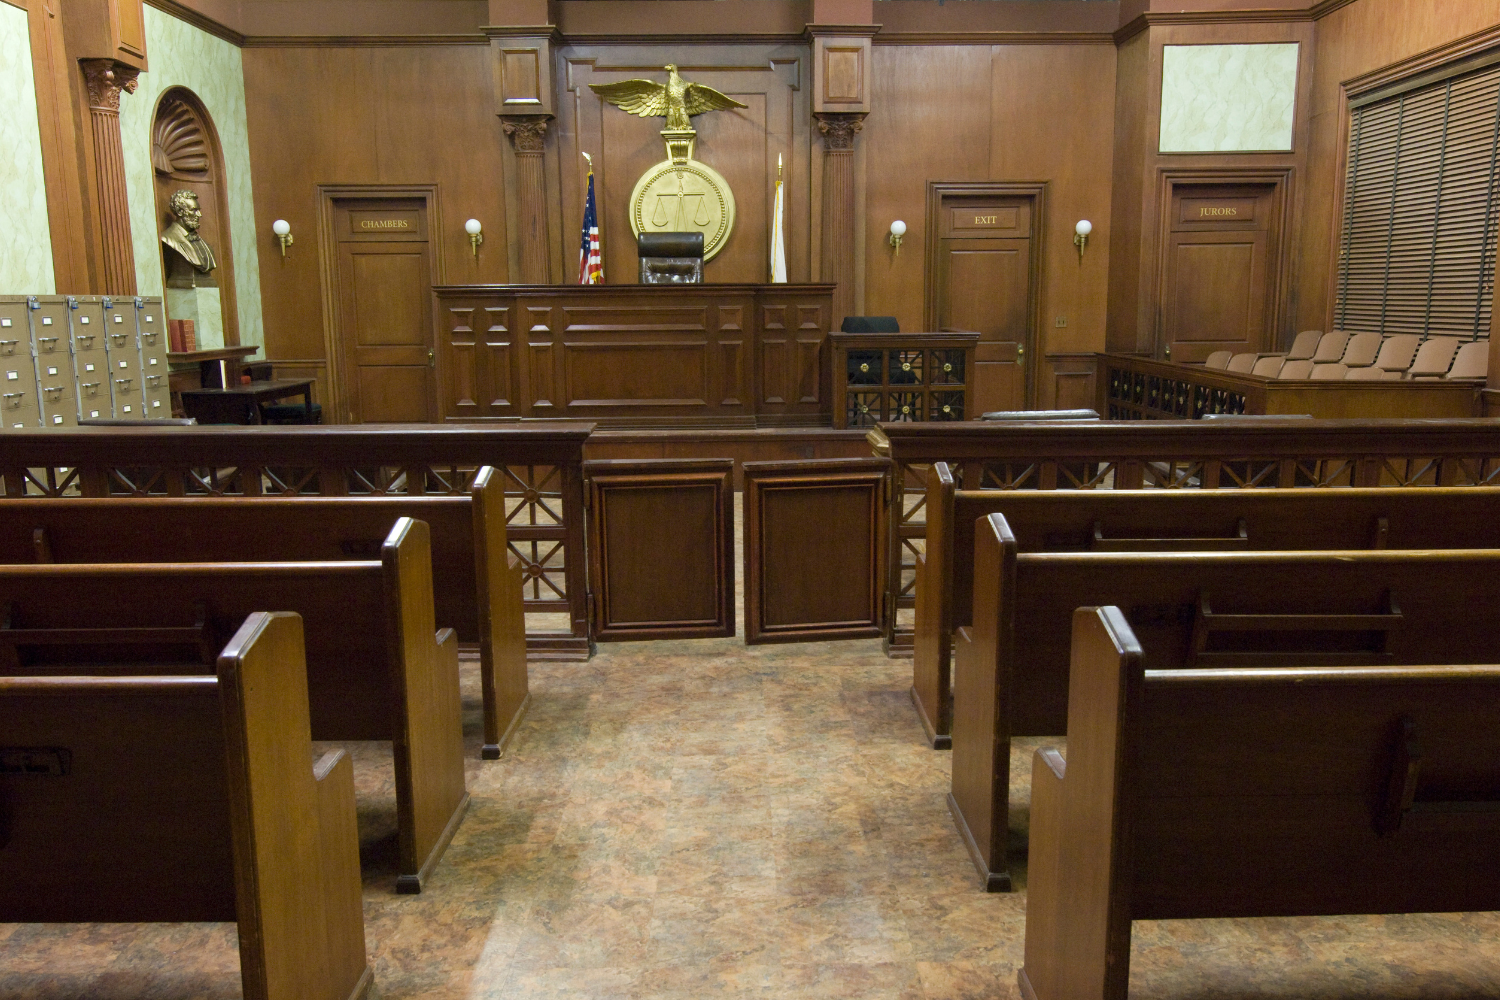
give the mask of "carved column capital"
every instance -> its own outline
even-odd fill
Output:
[[[134,93],[138,85],[139,69],[113,60],[105,59],[82,60],[80,64],[84,73],[91,111],[119,114],[121,92]]]
[[[539,155],[543,153],[545,136],[551,116],[537,115],[516,116],[506,115],[501,117],[503,131],[510,139],[517,154],[526,155]]]
[[[825,150],[829,152],[852,152],[856,135],[862,130],[863,120],[867,116],[863,113],[820,113],[816,115],[819,131],[823,134]]]

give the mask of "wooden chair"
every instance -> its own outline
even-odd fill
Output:
[[[1423,342],[1407,372],[1410,378],[1440,377],[1448,372],[1459,346],[1459,340],[1454,337],[1431,337]]]
[[[1379,333],[1369,332],[1354,333],[1349,339],[1343,355],[1340,360],[1347,368],[1365,367],[1373,364],[1381,348],[1383,338]]]
[[[0,678],[0,800],[5,803],[4,845],[0,852],[0,922],[66,922],[237,921],[244,996],[249,1000],[354,1000],[371,994],[374,979],[366,958],[352,765],[341,749],[313,762],[300,619],[296,614],[258,612],[248,616],[218,658],[216,676],[28,676]]]
[[[1205,361],[1206,368],[1221,369],[1227,369],[1233,356],[1232,352],[1223,350],[1215,351],[1210,353]]]
[[[1081,607],[1073,613],[1067,760],[1050,747],[1034,755],[1022,995],[1029,1000],[1126,1000],[1129,977],[1131,920],[1146,919],[1468,911],[1500,909],[1500,747],[1500,666],[1308,666],[1159,670],[1152,641],[1140,641],[1117,607]]]
[[[1250,373],[1256,375],[1271,378],[1276,378],[1284,364],[1284,360],[1281,356],[1269,355],[1260,358],[1255,361]]]
[[[505,502],[499,472],[488,465],[477,472],[467,496],[399,495],[373,497],[96,499],[60,498],[41,505],[33,499],[0,499],[0,563],[58,562],[62,563],[207,562],[342,560],[375,557],[395,520],[406,515],[428,524],[432,547],[435,622],[455,628],[461,642],[479,644],[484,721],[482,757],[495,760],[525,714],[529,699],[520,559],[507,547]]]
[[[1230,361],[1227,367],[1227,371],[1241,373],[1249,373],[1254,366],[1257,360],[1257,355],[1252,353],[1241,353],[1233,356]]]
[[[433,617],[431,548],[426,523],[400,517],[373,560],[215,563],[0,565],[0,607],[9,613],[0,630],[0,675],[70,672],[86,653],[78,643],[110,642],[105,659],[123,674],[144,672],[140,665],[176,660],[184,672],[199,672],[222,637],[256,609],[277,607],[303,615],[312,736],[318,740],[389,740],[393,741],[398,838],[398,892],[417,892],[440,859],[466,810],[456,636],[450,628],[437,632]]]
[[[1317,349],[1312,358],[1315,364],[1332,363],[1339,362],[1343,355],[1349,339],[1349,334],[1339,330],[1333,330],[1326,333],[1320,338]]]
[[[1009,738],[1067,731],[1069,622],[1076,607],[1113,604],[1123,606],[1136,632],[1153,651],[1153,667],[1168,669],[1225,665],[1470,663],[1500,661],[1500,635],[1489,624],[1500,615],[1500,549],[1434,551],[1160,552],[1020,553],[1002,514],[986,517],[975,540],[973,623],[955,632],[952,791],[949,805],[987,890],[1009,888],[1007,857]]]
[[[1458,350],[1450,368],[1444,377],[1450,379],[1471,378],[1482,379],[1487,377],[1489,345],[1487,341],[1480,340],[1463,344]]]
[[[1004,513],[1022,553],[1047,551],[1298,550],[1377,548],[1428,549],[1457,548],[1500,548],[1500,489],[1485,487],[1398,489],[1097,490],[1035,491],[957,490],[948,464],[936,462],[928,476],[926,544],[915,559],[918,578],[913,655],[913,700],[929,740],[936,749],[950,746],[952,713],[950,675],[953,630],[971,622],[974,569],[972,558],[976,524],[991,513]]]
[[[1401,334],[1387,337],[1382,345],[1374,367],[1389,371],[1402,372],[1410,368],[1421,341],[1420,336],[1413,334]]]
[[[1319,343],[1323,335],[1321,330],[1306,330],[1298,333],[1290,349],[1284,357],[1288,361],[1311,360],[1316,352]]]
[[[1277,377],[1281,379],[1306,379],[1310,377],[1314,364],[1310,359],[1287,360],[1278,372]]]

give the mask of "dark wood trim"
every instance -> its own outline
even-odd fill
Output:
[[[6,3],[23,11],[29,11],[27,3],[23,0],[0,0],[0,2]]]
[[[1355,2],[1355,0],[1321,0],[1312,5],[1308,12],[1314,21],[1320,19]]]
[[[924,314],[928,330],[940,329],[936,286],[941,238],[940,211],[943,197],[947,195],[1013,197],[1032,198],[1031,230],[1028,269],[1029,327],[1024,345],[1025,408],[1033,406],[1037,397],[1040,345],[1043,341],[1042,310],[1042,268],[1046,247],[1048,181],[1008,181],[952,182],[928,181],[925,226],[927,245],[924,258]]]
[[[146,4],[212,35],[237,46],[243,47],[247,41],[245,35],[207,16],[178,0],[143,0]]]
[[[429,265],[432,284],[440,284],[442,276],[442,246],[438,189],[435,185],[318,185],[318,253],[328,396],[324,403],[325,423],[346,423],[350,399],[347,389],[347,371],[344,347],[339,341],[338,263],[338,239],[335,230],[335,199],[425,199]],[[442,371],[434,374],[440,387]]]
[[[1142,13],[1115,31],[1112,36],[1116,46],[1121,44],[1150,27],[1161,25],[1184,25],[1197,26],[1217,24],[1295,23],[1312,21],[1314,17],[1310,9],[1251,9],[1247,10],[1219,10]]]
[[[381,47],[468,45],[489,45],[489,38],[482,34],[434,34],[430,35],[416,35],[296,36],[245,36],[240,45],[247,48],[261,47],[316,48]]]
[[[1487,55],[1498,55],[1490,51],[1500,45],[1500,25],[1496,25],[1342,82],[1346,102],[1361,104],[1389,96],[1380,92],[1388,89],[1392,95],[1431,82],[1420,78],[1429,72],[1434,73],[1434,80],[1466,71],[1472,67],[1452,64]],[[1475,69],[1495,60],[1476,60]]]
[[[923,31],[919,32],[893,32],[877,34],[872,40],[874,45],[971,45],[975,44],[1006,45],[1040,44],[1045,45],[1072,44],[1115,44],[1115,36],[1109,32],[1059,31],[957,31],[953,32]]]
[[[1157,245],[1156,273],[1151,286],[1151,313],[1156,319],[1151,335],[1151,356],[1161,355],[1161,317],[1169,259],[1166,251],[1169,241],[1174,187],[1201,183],[1226,184],[1269,185],[1273,186],[1269,249],[1277,262],[1270,295],[1269,342],[1261,347],[1265,352],[1276,351],[1283,334],[1282,324],[1291,320],[1290,306],[1292,213],[1295,202],[1294,166],[1262,166],[1217,167],[1158,167],[1158,218],[1154,238]],[[1284,151],[1276,155],[1285,157],[1293,154]]]

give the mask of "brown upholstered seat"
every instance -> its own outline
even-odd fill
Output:
[[[1288,361],[1311,360],[1316,352],[1319,343],[1323,335],[1322,331],[1313,330],[1299,332],[1285,358]]]
[[[1262,357],[1255,362],[1251,370],[1251,374],[1273,378],[1277,376],[1286,361],[1282,356],[1272,355]]]
[[[1428,377],[1440,377],[1447,373],[1459,346],[1459,339],[1452,337],[1430,337],[1422,343],[1408,371],[1409,376],[1413,378]]]
[[[1314,367],[1314,362],[1310,359],[1297,359],[1295,360],[1287,360],[1277,374],[1279,379],[1305,379],[1309,378]]]
[[[1345,366],[1351,368],[1368,366],[1373,364],[1381,347],[1382,339],[1380,334],[1372,332],[1360,332],[1352,335],[1349,339],[1341,360]]]
[[[1404,371],[1410,368],[1422,339],[1416,334],[1398,334],[1386,338],[1375,361],[1375,366],[1388,371]]]
[[[1205,366],[1209,368],[1222,369],[1227,369],[1233,356],[1232,352],[1224,350],[1212,352],[1205,361]]]
[[[1346,380],[1362,380],[1371,381],[1400,379],[1400,372],[1394,371],[1389,371],[1378,366],[1366,366],[1358,368],[1349,368],[1345,376]]]
[[[1480,340],[1466,343],[1459,347],[1452,364],[1445,377],[1450,379],[1465,378],[1487,378],[1489,345],[1487,341]]]
[[[1349,369],[1344,364],[1336,363],[1321,363],[1315,364],[1309,377],[1315,380],[1343,380],[1346,376]]]
[[[1333,330],[1324,334],[1320,340],[1316,351],[1312,359],[1316,364],[1339,362],[1343,355],[1349,336],[1345,331]]]
[[[1233,356],[1228,365],[1228,371],[1242,373],[1249,373],[1255,365],[1257,359],[1257,355],[1252,353],[1241,353]]]

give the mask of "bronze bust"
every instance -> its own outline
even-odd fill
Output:
[[[176,286],[213,285],[213,281],[202,279],[218,266],[210,245],[197,233],[202,216],[196,193],[183,188],[172,195],[169,204],[175,218],[160,235],[161,242],[175,252],[167,255],[168,284]]]

